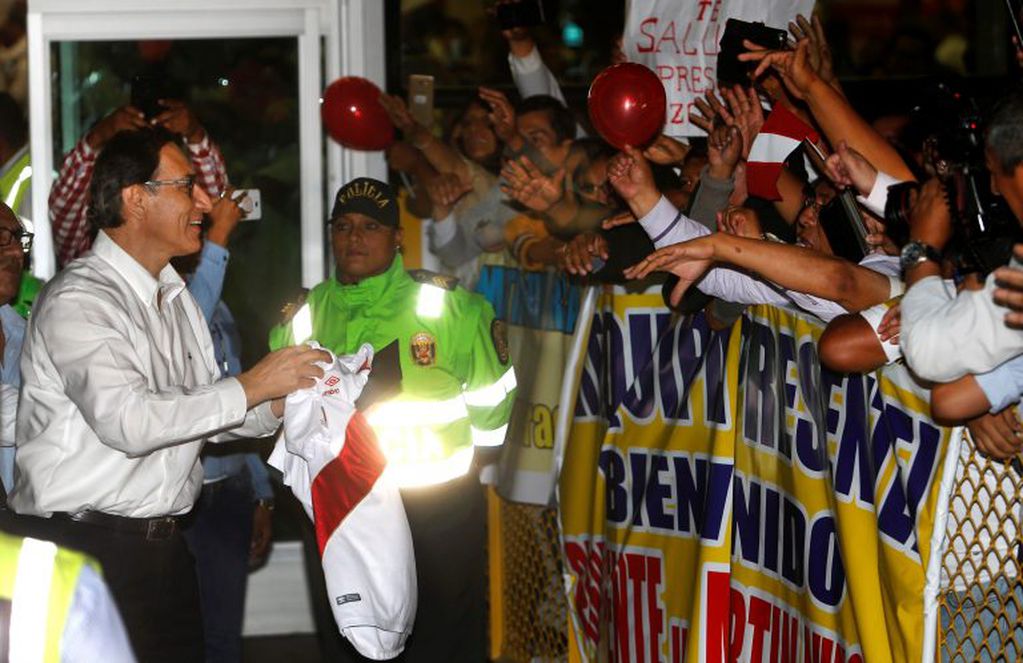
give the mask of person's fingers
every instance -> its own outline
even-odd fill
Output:
[[[790,21],[787,26],[789,31],[796,40],[800,39],[804,34],[802,30],[798,24],[794,21]]]
[[[566,171],[564,167],[559,167],[555,172],[551,179],[551,181],[557,190],[561,190],[563,186],[566,174]]]
[[[709,134],[714,130],[713,121],[703,116],[694,113],[690,115],[690,120],[693,124],[702,129]]]
[[[742,114],[742,109],[736,96],[732,90],[728,88],[722,88],[721,93],[726,103],[732,114],[733,121],[734,121],[734,117]]]
[[[706,97],[710,105],[714,110],[722,119],[727,125],[731,125],[736,121],[733,115],[712,90],[706,93]]]
[[[767,48],[749,40],[744,39],[742,43],[743,47],[747,49],[748,53],[742,54],[739,55],[739,59],[743,60],[743,55],[762,54],[758,57],[762,57],[770,52]],[[754,61],[754,58],[746,58],[745,60]]]
[[[642,155],[640,151],[635,147],[627,144],[623,146],[623,152],[629,156],[632,160],[632,163],[637,163],[642,159]],[[632,165],[630,162],[630,167]]]
[[[753,73],[753,78],[758,78],[766,72],[770,68],[775,67],[784,73],[785,66],[784,65],[786,54],[776,53],[772,53],[762,58]],[[739,55],[740,59],[742,59],[742,55]]]
[[[751,108],[751,101],[747,96],[744,88],[739,85],[735,85],[730,91],[740,110],[744,115],[748,114]]]
[[[807,38],[812,41],[816,41],[817,36],[814,32],[810,23],[805,16],[799,14],[796,18],[796,23],[802,36],[796,36],[797,41]]]
[[[995,288],[993,295],[995,303],[1011,309],[1015,311],[1023,311],[1023,292],[1015,290],[1011,290],[1004,288]]]
[[[1001,416],[995,416],[992,421],[992,425],[993,431],[989,438],[990,443],[999,458],[1006,458],[1014,454],[1019,449],[1019,443],[1015,432]]]
[[[521,156],[518,163],[521,165],[522,169],[526,176],[532,180],[543,176],[543,174],[533,163],[528,156]]]
[[[665,252],[672,247],[666,247],[666,249],[661,249],[648,256],[642,261],[631,268],[633,275],[629,278],[642,278],[655,271],[657,271],[669,263],[674,259],[671,253]]]
[[[700,119],[707,123],[712,124],[715,116],[715,111],[703,98],[697,97],[694,103],[700,115]],[[693,115],[694,121],[695,123],[695,115]]]
[[[673,306],[677,306],[688,289],[692,282],[680,279],[673,289],[670,297],[670,301]]]
[[[602,221],[602,228],[609,229],[622,225],[635,222],[635,217],[629,212],[622,212]]]
[[[817,41],[823,46],[826,46],[827,42],[825,36],[823,25],[818,15],[814,14],[811,18],[811,25],[813,33],[816,37]]]

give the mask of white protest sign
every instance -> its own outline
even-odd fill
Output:
[[[703,131],[689,121],[695,100],[717,87],[716,64],[719,42],[728,18],[764,23],[770,27],[785,29],[798,13],[809,17],[813,10],[815,0],[630,0],[626,13],[623,49],[629,61],[644,64],[656,73],[664,84],[667,100],[665,134],[679,136],[701,135]]]

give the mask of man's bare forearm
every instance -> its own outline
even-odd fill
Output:
[[[888,300],[892,284],[886,276],[842,259],[802,247],[717,233],[704,239],[712,242],[715,260],[740,267],[788,290],[804,293],[836,302],[848,311],[857,312]]]
[[[811,85],[810,92],[806,100],[815,120],[831,144],[837,146],[840,140],[844,140],[879,170],[886,172],[901,181],[915,180],[913,174],[893,146],[889,143],[867,123],[835,88],[822,80],[818,79]]]

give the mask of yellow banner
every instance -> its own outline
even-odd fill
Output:
[[[556,479],[554,465],[555,428],[565,368],[570,358],[573,335],[578,319],[582,288],[570,282],[564,273],[554,269],[527,271],[505,253],[492,253],[481,256],[480,274],[475,290],[491,303],[497,317],[507,324],[509,349],[517,380],[516,401],[502,453],[497,491],[500,496],[510,501],[540,505],[550,505]]]
[[[919,661],[923,638],[923,590],[941,466],[951,433],[930,421],[927,395],[899,365],[868,375],[836,375],[820,367],[815,349],[821,325],[769,306],[751,308],[731,330],[712,333],[701,316],[678,319],[665,310],[659,294],[628,294],[607,292],[593,322],[574,419],[559,485],[559,503],[573,637],[584,659],[645,663],[660,661],[848,662]]]

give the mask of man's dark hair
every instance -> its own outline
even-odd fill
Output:
[[[154,127],[133,131],[123,131],[116,134],[105,146],[97,159],[90,185],[89,198],[88,220],[97,229],[118,227],[123,223],[121,191],[126,187],[143,183],[152,178],[159,165],[159,152],[167,143],[179,145],[179,138],[162,127]]]
[[[21,108],[11,95],[5,92],[0,92],[0,140],[5,141],[11,150],[19,149],[27,142],[27,122]]]
[[[560,101],[550,95],[534,95],[521,100],[515,108],[516,115],[539,111],[547,113],[548,118],[557,140],[560,142],[573,139],[575,135],[576,120],[570,110]]]
[[[1003,172],[1007,174],[1013,173],[1016,167],[1023,163],[1023,91],[1015,91],[996,105],[987,127],[986,144],[993,154]]]

